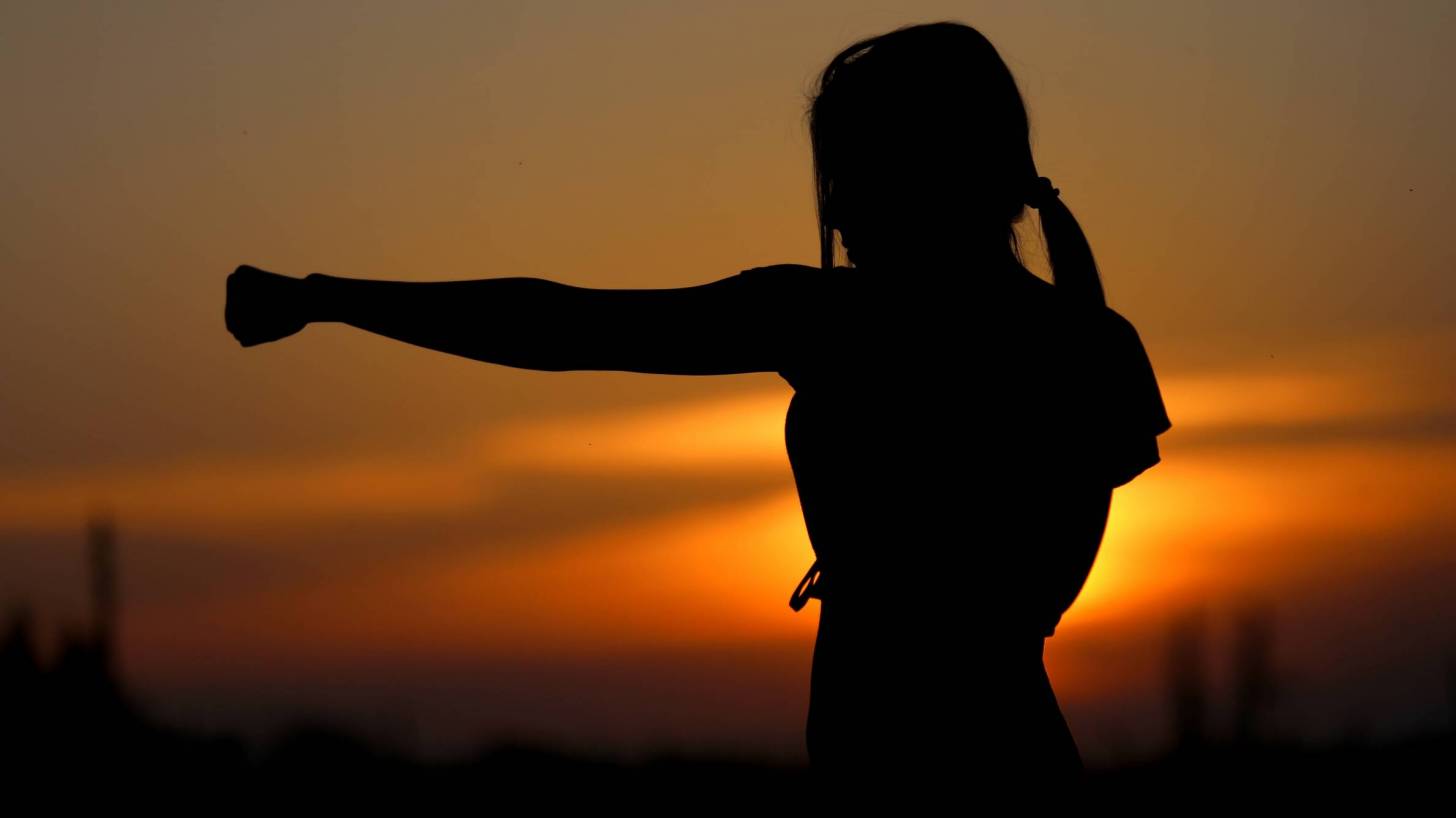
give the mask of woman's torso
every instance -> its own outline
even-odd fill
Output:
[[[842,598],[862,599],[888,615],[953,617],[959,625],[990,633],[1050,635],[1070,585],[1085,579],[1086,543],[1060,543],[1050,514],[1067,512],[1057,498],[1083,489],[1065,480],[1076,453],[1074,419],[1065,417],[1065,391],[1075,385],[1076,349],[1066,347],[1076,314],[1050,285],[1023,269],[982,282],[908,287],[853,268],[841,268],[842,281],[830,282],[833,300],[810,322],[818,343],[799,365],[782,373],[796,389],[785,420],[785,440],[808,532],[822,571],[822,594],[837,586]]]
[[[1058,457],[1066,443],[1056,406],[1076,357],[1062,354],[1070,318],[1053,288],[1025,270],[974,286],[907,288],[855,269],[842,269],[824,291],[833,295],[810,323],[817,342],[801,364],[781,373],[796,389],[786,417],[785,438],[806,524],[820,567],[820,624],[811,683],[810,751],[819,763],[829,758],[938,758],[954,745],[967,752],[966,734],[973,730],[982,749],[999,758],[1041,753],[1035,767],[1080,765],[1042,664],[1041,647],[1091,567],[1087,543],[1057,542],[1053,525],[1060,495],[1074,490],[1058,483]]]

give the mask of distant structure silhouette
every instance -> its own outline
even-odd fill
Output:
[[[762,266],[695,286],[664,289],[592,289],[529,276],[426,282],[364,280],[314,273],[300,279],[242,264],[227,277],[226,327],[244,348],[278,340],[314,322],[337,322],[422,347],[501,365],[547,371],[600,370],[686,375],[776,372],[795,389],[785,417],[786,448],[816,559],[789,599],[794,611],[820,600],[805,737],[813,768],[830,790],[852,798],[869,788],[914,783],[923,792],[1059,787],[1080,782],[1084,765],[1044,669],[1043,647],[1085,583],[1105,532],[1113,492],[1161,460],[1156,438],[1171,427],[1149,358],[1132,323],[1109,306],[1089,243],[1072,212],[1032,158],[1028,117],[1016,80],[992,44],[970,25],[948,21],[906,26],[850,44],[825,66],[807,108],[819,220],[819,265]],[[1031,206],[1038,211],[1053,276],[1048,283],[1022,264],[1016,227]]]

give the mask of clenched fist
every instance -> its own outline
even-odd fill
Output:
[[[227,277],[225,319],[227,329],[244,348],[278,340],[298,332],[309,323],[303,279],[272,273],[247,265],[241,265]]]

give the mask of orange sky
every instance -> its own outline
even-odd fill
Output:
[[[121,535],[123,670],[142,696],[175,721],[257,730],[303,711],[328,710],[372,730],[410,724],[420,748],[436,752],[507,730],[617,749],[673,742],[799,755],[817,602],[795,615],[786,598],[811,558],[782,442],[789,386],[769,373],[711,378],[512,370],[413,348],[340,325],[316,326],[280,343],[242,350],[222,327],[224,276],[242,262],[277,271],[420,280],[526,274],[597,287],[687,286],[769,263],[816,263],[817,248],[803,95],[820,65],[850,40],[909,22],[956,18],[982,28],[1017,72],[1031,112],[1037,162],[1081,220],[1097,254],[1110,304],[1135,323],[1159,375],[1173,429],[1160,440],[1165,461],[1119,491],[1090,583],[1048,646],[1048,668],[1085,755],[1097,759],[1158,741],[1163,724],[1161,639],[1174,615],[1207,604],[1220,641],[1243,606],[1266,601],[1277,614],[1276,660],[1292,689],[1280,718],[1302,732],[1407,729],[1447,717],[1440,656],[1453,648],[1456,410],[1453,190],[1452,7],[1442,4],[902,4],[895,13],[859,3],[701,5],[575,2],[472,5],[10,5],[0,11],[0,78],[9,110],[0,143],[0,430],[0,602],[30,602],[50,625],[84,615],[84,519],[95,506],[114,508]]]

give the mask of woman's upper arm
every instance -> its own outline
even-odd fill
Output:
[[[818,270],[800,265],[778,265],[751,269],[707,283],[685,287],[653,289],[605,289],[560,285],[560,337],[570,340],[571,350],[560,369],[626,371],[659,374],[708,375],[782,371],[793,357],[796,337],[794,302],[795,285],[803,270]]]

